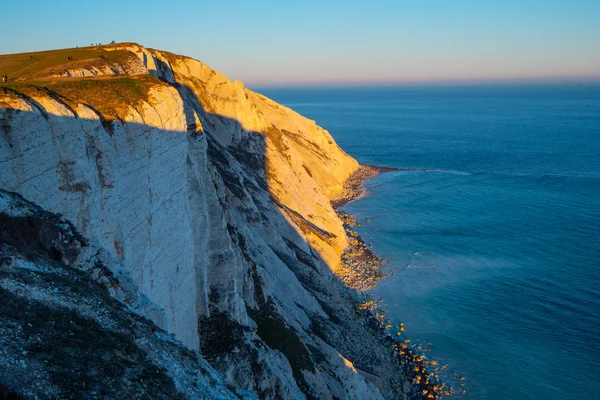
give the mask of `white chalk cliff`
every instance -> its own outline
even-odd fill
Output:
[[[261,398],[291,398],[356,399],[410,398],[412,389],[392,359],[391,353],[357,316],[349,293],[334,275],[340,267],[340,257],[349,240],[330,203],[350,175],[358,168],[358,163],[338,147],[326,130],[291,110],[234,82],[197,60],[128,43],[106,48],[135,54],[129,65],[71,70],[67,77],[53,79],[78,82],[73,76],[105,75],[80,86],[60,82],[38,88],[29,85],[0,87],[0,189],[15,192],[49,212],[63,215],[89,242],[87,255],[99,259],[117,275],[119,284],[107,285],[112,295],[171,334],[191,350],[198,351],[229,387],[256,394]],[[95,83],[132,86],[140,98],[94,98]]]

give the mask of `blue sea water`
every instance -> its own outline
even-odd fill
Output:
[[[334,88],[258,89],[264,94],[310,118],[329,130],[340,146],[362,163],[399,167],[404,170],[382,174],[368,184],[370,195],[346,206],[347,211],[364,216],[359,232],[371,243],[378,254],[391,261],[397,271],[374,291],[393,318],[405,323],[407,338],[428,348],[427,357],[447,366],[442,375],[457,388],[463,383],[470,399],[590,399],[600,395],[600,85],[532,85],[528,86],[447,86],[376,88]]]

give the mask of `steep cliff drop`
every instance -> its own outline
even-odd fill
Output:
[[[343,189],[344,182],[359,168],[358,163],[339,148],[328,133],[313,122],[221,75],[197,60],[127,43],[107,46],[0,57],[0,67],[12,65],[11,82],[0,87],[0,190],[0,292],[6,301],[0,309],[0,339],[2,343],[0,385],[25,396],[70,397],[83,393],[88,397],[144,398],[158,387],[156,397],[206,398],[253,397],[276,399],[308,398],[341,399],[420,398],[401,366],[401,362],[357,310],[356,294],[340,282],[341,256],[348,243],[347,233],[330,203]],[[61,65],[69,52],[69,66]],[[72,356],[89,350],[85,357]]]

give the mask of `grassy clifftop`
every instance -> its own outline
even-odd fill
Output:
[[[103,75],[84,77],[61,75],[64,71],[130,65],[135,62],[142,66],[136,55],[123,48],[134,43],[121,43],[101,46],[96,46],[4,55],[0,55],[0,76],[8,75],[10,82],[0,84],[0,106],[8,107],[10,98],[34,98],[44,96],[49,96],[73,108],[80,104],[91,106],[109,120],[123,118],[129,107],[135,107],[144,101],[148,101],[151,87],[162,84],[159,79],[149,74],[130,75],[126,74]]]
[[[129,52],[124,50],[114,50],[119,45],[109,45],[105,46],[98,46],[79,48],[74,48],[44,51],[14,54],[0,55],[0,76],[8,75],[10,82],[36,79],[56,75],[67,69],[82,68],[90,68],[94,66],[102,66],[111,63],[127,63],[135,56]]]

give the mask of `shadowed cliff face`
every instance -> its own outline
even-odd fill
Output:
[[[356,317],[350,294],[333,275],[348,240],[329,202],[358,164],[337,147],[327,132],[294,112],[234,83],[197,61],[132,45],[128,47],[158,80],[143,80],[144,97],[112,107],[108,98],[97,103],[93,94],[56,85],[34,90],[16,85],[0,91],[0,188],[16,192],[52,212],[59,212],[71,221],[95,249],[104,251],[110,269],[119,274],[121,284],[108,291],[178,338],[189,348],[196,349],[235,387],[255,391],[261,398],[403,398],[409,390],[386,349]],[[375,385],[358,373],[355,367],[368,372]]]
[[[132,398],[165,398],[180,399],[199,398],[256,398],[252,393],[230,390],[207,362],[171,338],[168,334],[115,299],[117,293],[124,293],[123,301],[135,303],[124,276],[111,272],[111,258],[86,240],[64,217],[45,211],[16,194],[0,190],[0,308],[0,398]]]

